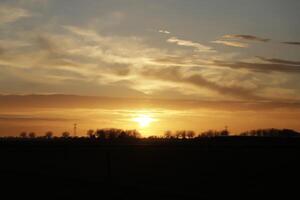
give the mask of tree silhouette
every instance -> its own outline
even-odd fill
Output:
[[[176,131],[175,136],[178,140],[181,136],[181,131]]]
[[[69,138],[70,137],[70,133],[66,131],[62,133],[62,137],[65,138]]]
[[[209,131],[205,131],[199,134],[199,137],[213,137],[217,136],[217,135],[216,131],[212,130],[207,130]]]
[[[105,139],[103,140],[107,139],[105,130],[104,129],[100,129],[98,130],[97,130],[95,134],[98,139],[103,139],[101,140]]]
[[[45,138],[47,139],[51,139],[53,136],[53,132],[49,131],[48,130],[45,134]]]
[[[225,129],[219,132],[219,135],[222,136],[229,136],[230,134],[230,133],[227,128],[227,126]]]
[[[104,140],[109,139],[107,140],[123,139],[127,139],[140,138],[141,136],[141,134],[136,130],[130,130],[116,129],[112,128],[110,129],[98,129],[95,134],[96,138],[101,139],[99,140]]]
[[[187,131],[187,133],[186,134],[189,139],[191,139],[195,137],[195,132],[193,131]]]
[[[172,131],[168,131],[170,130],[166,131],[164,134],[164,137],[168,139],[172,138]]]
[[[175,135],[176,135],[176,138],[186,139],[187,135],[187,131],[183,130],[179,131],[177,131]]]
[[[92,139],[93,138],[95,138],[95,131],[91,129],[90,128],[87,132],[87,136]]]
[[[240,134],[242,136],[247,136],[264,137],[299,137],[300,135],[299,133],[293,130],[289,129],[285,129],[279,130],[281,129],[277,129],[271,128],[273,129],[260,129],[247,131]]]
[[[141,136],[141,134],[136,130],[126,130],[125,132],[128,137],[131,138],[140,138]]]
[[[32,139],[36,137],[36,134],[34,132],[30,132],[28,135],[28,137]]]
[[[27,138],[27,132],[21,132],[20,135],[21,138]]]

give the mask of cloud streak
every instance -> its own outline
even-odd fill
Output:
[[[180,46],[191,47],[195,49],[196,51],[201,52],[205,52],[209,53],[216,52],[213,48],[199,43],[188,40],[186,40],[180,39],[176,37],[172,37],[168,39],[167,42],[176,44]]]
[[[230,34],[222,36],[222,38],[227,39],[239,39],[251,41],[266,42],[272,41],[270,40],[272,39],[258,37],[258,36],[251,35],[247,35],[233,34]]]
[[[239,87],[241,86],[235,85],[226,85],[222,83],[218,83],[214,81],[210,80],[209,80],[200,74],[199,73],[195,74],[185,75],[182,72],[179,67],[170,67],[168,68],[158,69],[148,68],[144,68],[144,70],[140,73],[144,76],[148,78],[156,79],[164,81],[170,81],[176,83],[186,84],[194,86],[198,88],[205,88],[226,96],[232,96],[243,99],[259,99],[259,97],[255,95],[255,90],[251,88]]]
[[[300,46],[300,42],[295,42],[289,41],[291,42],[283,42],[281,43],[291,45]]]
[[[52,119],[52,118],[33,115],[30,112],[30,116],[22,114],[15,114],[14,112],[24,111],[22,108],[24,107],[30,111],[33,109],[35,110],[46,109],[52,110],[56,108],[65,109],[70,109],[74,110],[74,108],[89,109],[104,109],[108,110],[115,109],[127,109],[129,113],[135,108],[146,108],[142,106],[148,105],[146,107],[150,109],[153,108],[176,109],[183,109],[181,110],[200,108],[209,108],[209,109],[234,111],[241,110],[259,110],[289,109],[293,110],[295,109],[300,110],[300,102],[282,101],[253,101],[249,100],[241,101],[213,101],[182,99],[160,99],[138,98],[124,98],[114,97],[92,96],[61,95],[60,95],[56,94],[57,95],[0,95],[0,108],[7,108],[8,104],[11,108],[15,108],[17,110],[13,110],[13,114],[8,114],[0,113],[0,118],[5,119],[23,118],[38,119]],[[62,120],[67,118],[61,118]]]
[[[11,23],[12,23],[20,19],[30,17],[31,15],[32,14],[28,11],[22,8],[17,8],[1,5],[0,6],[0,25]]]
[[[287,64],[290,63],[287,61],[285,62],[281,60],[277,60],[277,64],[276,62],[270,63],[263,63],[255,62],[249,63],[251,62],[233,61],[234,62],[226,61],[220,61],[216,60],[215,62],[214,60],[214,65],[218,66],[227,67],[234,69],[247,69],[256,72],[262,72],[266,73],[272,71],[282,72],[293,73],[300,73],[300,65]],[[280,61],[280,63],[278,63],[278,61]]]
[[[212,43],[226,45],[224,46],[236,47],[241,48],[245,48],[249,47],[249,45],[245,43],[234,41],[229,41],[219,40],[215,40],[217,41],[212,41]]]
[[[74,94],[80,94],[83,90],[85,94],[101,94],[103,88],[107,88],[105,95],[113,93],[124,94],[135,96],[145,95],[150,93],[157,94],[163,91],[174,92],[173,97],[177,95],[201,97],[219,99],[260,99],[255,89],[270,79],[258,81],[248,77],[247,73],[276,71],[283,72],[299,72],[298,62],[275,59],[260,59],[261,62],[251,62],[228,61],[235,59],[231,55],[217,54],[194,53],[181,48],[169,50],[161,49],[149,46],[143,39],[136,37],[109,35],[104,35],[92,29],[72,26],[63,26],[62,33],[45,33],[41,32],[31,33],[30,40],[24,36],[26,41],[33,42],[25,47],[9,42],[9,47],[4,47],[0,56],[0,64],[6,67],[1,71],[12,74],[13,79],[23,80],[10,84],[10,88],[21,86],[25,92],[31,91],[38,94],[41,90],[52,93],[56,91],[64,94],[64,87],[57,89],[63,83],[67,91],[78,91]],[[213,48],[192,41],[174,38],[169,38],[168,42],[181,46],[193,48],[197,52],[212,52]],[[32,85],[38,85],[40,89],[32,91]],[[6,78],[2,83],[10,81]],[[9,91],[3,87],[1,91]]]
[[[271,58],[260,57],[258,56],[257,58],[261,59],[261,60],[269,62],[274,64],[278,63],[276,64],[280,64],[295,65],[299,65],[300,67],[300,61],[293,61],[281,59]]]
[[[166,30],[160,30],[157,32],[165,34],[170,34],[172,33]]]

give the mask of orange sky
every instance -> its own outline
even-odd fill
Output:
[[[234,102],[230,101],[224,102],[219,102],[188,100],[139,99],[98,97],[71,96],[65,95],[26,95],[24,96],[0,96],[0,131],[1,135],[14,135],[18,134],[22,131],[34,131],[40,135],[49,130],[54,131],[55,135],[60,135],[64,131],[73,132],[73,124],[78,123],[78,135],[84,135],[88,129],[111,128],[138,129],[144,136],[155,135],[162,135],[164,131],[169,130],[175,131],[184,129],[189,130],[194,130],[198,132],[210,129],[222,129],[227,125],[232,132],[237,133],[246,130],[260,128],[292,128],[300,131],[299,118],[300,120],[300,105],[296,103],[246,102]],[[141,127],[136,118],[146,116],[151,118],[151,123],[145,127]]]

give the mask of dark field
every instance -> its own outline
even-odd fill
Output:
[[[120,197],[120,199],[204,199],[218,198],[253,199],[280,197],[284,199],[298,199],[300,195],[299,188],[300,173],[299,169],[300,138],[273,138],[229,137],[225,138],[204,139],[197,141],[142,140],[127,142],[105,142],[85,140],[18,140],[0,140],[1,175],[1,196],[5,195],[25,197],[36,197],[40,199],[49,198],[55,199],[61,197],[68,198],[93,199],[92,197],[107,199]]]

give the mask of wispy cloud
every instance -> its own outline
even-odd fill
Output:
[[[37,116],[21,115],[4,115],[0,114],[0,121],[19,121],[23,122],[38,121],[47,121],[45,122],[51,121],[55,122],[60,121],[73,121],[77,119],[60,118],[55,117],[51,118]]]
[[[165,81],[170,81],[176,83],[186,84],[194,86],[198,88],[205,88],[226,96],[232,96],[243,99],[258,99],[259,97],[255,95],[255,90],[252,88],[247,88],[232,84],[233,85],[226,85],[222,83],[218,83],[214,81],[210,80],[209,80],[199,73],[187,75],[188,74],[183,73],[179,67],[168,67],[163,69],[155,68],[157,69],[149,68],[145,68],[141,73],[144,77],[150,78],[157,79]]]
[[[216,41],[212,41],[212,43],[221,44],[227,46],[242,48],[246,48],[250,46],[249,45],[245,43],[234,41],[233,41],[217,40]]]
[[[187,110],[200,108],[204,108],[231,111],[243,111],[285,109],[293,110],[295,109],[300,110],[300,101],[293,102],[287,101],[263,101],[255,102],[250,100],[238,101],[221,101],[189,100],[167,99],[132,98],[109,97],[97,96],[85,96],[49,94],[47,95],[0,95],[0,109],[4,108],[9,105],[16,110],[10,109],[9,112],[5,111],[0,113],[0,119],[8,120],[18,118],[37,119],[35,120],[41,119],[52,120],[53,114],[52,110],[58,108],[63,109],[58,113],[66,114],[65,110],[74,111],[74,108],[80,108],[80,110],[76,110],[78,115],[82,115],[81,110],[92,112],[98,113],[100,110],[109,113],[115,112],[116,113],[131,113],[140,105],[149,108],[157,108],[158,106],[163,109],[170,109]],[[60,120],[70,119],[75,120],[73,113],[66,116],[62,116]],[[30,115],[26,112],[21,112],[23,107],[30,108]],[[39,113],[41,107],[43,110],[50,109],[47,113]],[[39,112],[35,114],[32,113],[32,108]],[[60,104],[53,104],[54,99]],[[93,111],[88,111],[89,109],[93,109]],[[25,101],[27,105],[23,105]]]
[[[227,67],[234,69],[246,69],[257,72],[264,72],[264,73],[272,71],[283,72],[296,73],[300,73],[300,65],[296,65],[292,64],[288,61],[277,60],[277,62],[266,63],[256,62],[252,62],[232,61],[234,62],[226,61],[214,61],[214,64],[218,66]]]
[[[257,56],[257,58],[261,59],[261,60],[269,62],[275,64],[275,63],[280,64],[296,65],[299,65],[300,67],[300,61],[295,61],[280,59],[272,58],[268,58]]]
[[[211,53],[212,52],[216,52],[213,48],[199,43],[188,40],[186,40],[180,39],[176,37],[172,37],[168,39],[167,42],[176,44],[180,46],[191,47],[195,49],[196,51],[201,52],[207,52]]]
[[[18,0],[16,1],[20,4],[33,4],[40,3],[44,4],[48,2],[48,0]]]
[[[209,54],[214,52],[213,48],[199,43],[174,37],[168,39],[169,43],[192,48],[196,51],[205,53],[195,53],[182,48],[168,50],[151,46],[142,38],[130,36],[104,35],[95,29],[71,26],[64,26],[60,32],[32,32],[29,36],[23,33],[22,38],[30,45],[16,44],[10,40],[3,40],[6,45],[1,48],[5,55],[0,55],[0,65],[4,66],[0,71],[4,77],[14,77],[0,80],[2,87],[1,91],[13,91],[19,84],[23,92],[52,92],[86,94],[90,95],[109,94],[140,96],[148,94],[170,93],[174,92],[172,97],[180,95],[184,96],[203,97],[211,99],[261,99],[255,89],[272,79],[264,77],[262,81],[260,77],[251,78],[251,74],[258,71],[263,72],[277,71],[284,72],[293,72],[300,71],[294,63],[281,60],[268,60],[258,59],[254,62],[243,62],[235,61],[237,57],[219,53]],[[13,79],[14,84],[9,84],[11,89],[7,90],[4,86]],[[62,83],[66,87],[59,87]],[[32,85],[39,85],[33,88]]]
[[[32,14],[28,11],[22,8],[17,8],[8,6],[0,5],[0,25],[3,24],[11,23],[23,18],[30,17],[31,15]]]
[[[284,44],[293,45],[300,46],[300,42],[295,42],[289,41],[291,42],[281,42]]]
[[[157,32],[165,34],[169,34],[172,33],[166,30],[160,30]]]
[[[227,39],[239,39],[251,41],[266,42],[272,41],[270,40],[272,39],[264,38],[252,35],[245,35],[233,34],[230,34],[222,36],[222,38]]]

